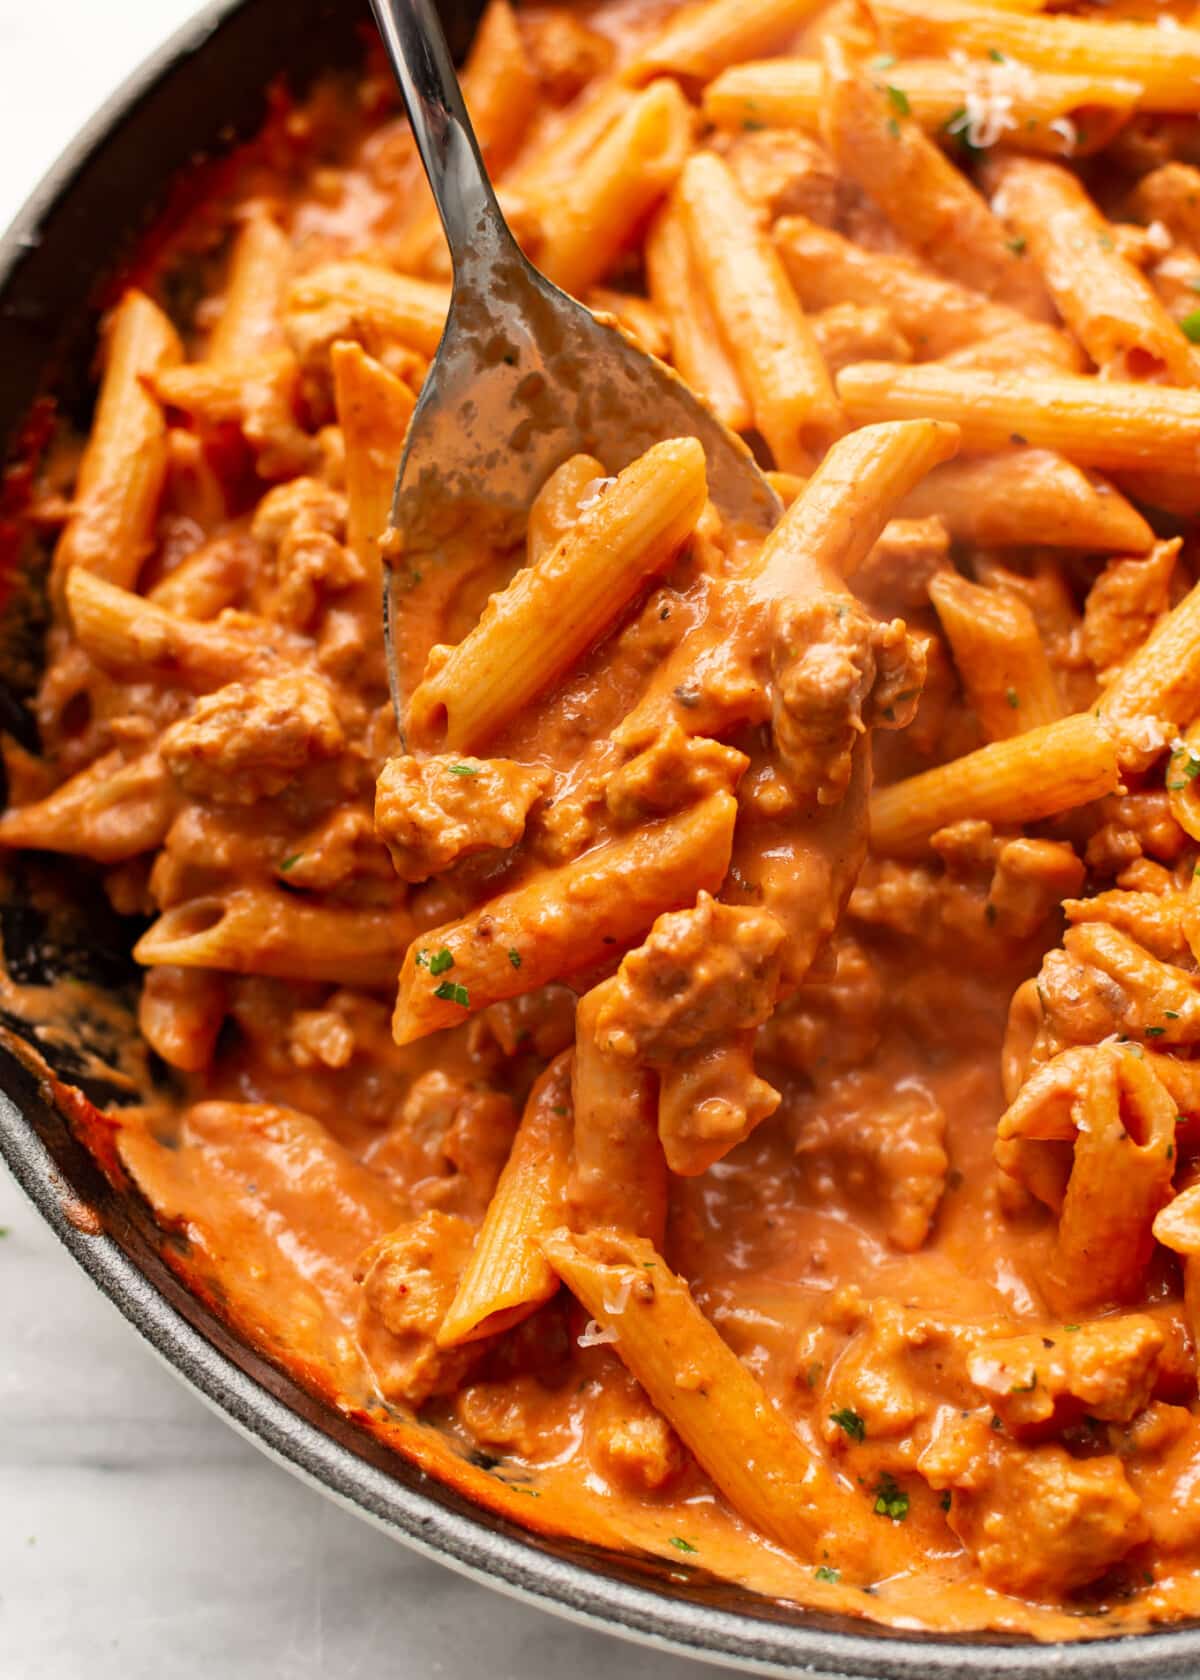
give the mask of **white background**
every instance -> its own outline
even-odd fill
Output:
[[[718,1671],[621,1645],[516,1605],[413,1556],[303,1487],[247,1446],[175,1382],[68,1258],[0,1167],[0,1404],[0,1680],[342,1680],[440,1677],[444,1680],[703,1680]],[[38,177],[115,84],[193,10],[192,0],[0,0],[0,225],[6,225]]]

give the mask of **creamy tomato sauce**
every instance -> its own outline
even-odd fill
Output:
[[[1111,888],[1106,926],[1131,928],[1183,992],[1199,984],[1177,906],[1197,865],[1195,834],[1163,788],[1165,737],[1115,793],[1025,824],[963,816],[910,855],[864,854],[869,763],[884,788],[977,749],[997,734],[983,691],[967,693],[933,580],[960,574],[1027,605],[1063,712],[1083,712],[1194,582],[1190,549],[1165,551],[1114,486],[1075,488],[1126,520],[1120,541],[971,540],[938,509],[936,481],[870,545],[847,590],[832,573],[811,586],[825,616],[793,621],[815,647],[871,649],[877,711],[863,700],[839,766],[820,729],[846,726],[824,668],[795,704],[784,771],[770,706],[698,732],[685,714],[725,704],[738,681],[764,692],[768,612],[741,584],[745,559],[710,507],[605,636],[479,752],[402,754],[387,695],[371,555],[383,526],[355,535],[353,416],[331,371],[332,345],[372,400],[385,479],[436,342],[447,267],[409,133],[374,60],[356,82],[332,80],[279,111],[133,275],[150,315],[118,303],[109,343],[135,367],[142,459],[159,464],[139,515],[135,478],[87,500],[104,466],[63,436],[43,468],[30,531],[57,539],[46,672],[37,700],[45,759],[7,747],[11,799],[0,842],[92,858],[117,909],[149,920],[141,1027],[179,1093],[110,1116],[119,1164],[176,1238],[175,1264],[261,1350],[406,1456],[528,1527],[644,1554],[778,1598],[914,1628],[1009,1630],[1049,1640],[1140,1628],[1200,1611],[1200,1450],[1192,1322],[1175,1253],[1151,1242],[1122,1288],[1072,1307],[1055,1277],[1069,1138],[1051,1129],[997,1170],[997,1125],[1022,1088],[1063,1053],[1170,1039],[1183,1192],[1200,1127],[1182,1087],[1191,1040],[1127,1020],[1098,955],[1074,955],[1059,902]],[[789,1550],[741,1517],[621,1361],[620,1342],[563,1288],[501,1332],[442,1348],[436,1341],[536,1085],[547,1137],[570,1138],[575,1009],[650,928],[533,989],[523,983],[551,932],[532,921],[507,956],[516,978],[485,1008],[454,996],[464,965],[427,940],[511,889],[732,788],[739,804],[732,867],[717,869],[714,950],[729,911],[808,915],[764,967],[783,977],[706,1094],[745,1117],[757,1092],[766,1116],[716,1147],[675,1115],[662,1255],[845,1502],[847,1529],[814,1556]],[[523,52],[530,107],[519,122],[477,65],[467,88],[513,226],[538,256],[537,161],[570,139],[673,9],[614,0],[586,13],[533,7],[490,24]],[[689,114],[690,143],[726,160],[759,224],[804,217],[886,262],[917,260],[899,228],[829,161],[816,137],[750,119],[730,133]],[[412,583],[408,645],[457,644],[535,548],[459,558],[434,587]],[[642,262],[648,206],[616,257],[582,291],[661,355],[673,347]],[[895,355],[903,308],[884,286],[878,308],[843,299],[814,313],[830,367],[849,333],[860,361]],[[614,732],[702,633],[707,664],[666,696],[639,758]],[[556,541],[606,495],[612,476],[587,468],[537,515]],[[1168,155],[1171,135],[1135,118],[1113,167],[1128,192]],[[1025,323],[1045,357],[1083,364],[1048,300]],[[820,50],[797,22],[744,57]],[[471,1018],[428,1032],[426,980]],[[958,297],[1010,330],[1021,314],[956,283]],[[827,781],[807,806],[786,787],[816,762]],[[380,299],[351,261],[413,283]],[[634,981],[613,1015],[620,1031],[643,1029]],[[118,565],[116,539],[140,516],[147,541]],[[690,99],[712,78],[691,68],[676,78]],[[265,304],[250,297],[250,273],[275,275]],[[685,1076],[690,1055],[679,1050],[653,1077]],[[743,425],[765,462],[772,453],[754,414]],[[1026,263],[1012,292],[1044,295]],[[410,1004],[391,1018],[402,960]],[[264,269],[233,269],[254,240]],[[807,472],[776,480],[790,502]],[[887,121],[913,117],[902,90]]]

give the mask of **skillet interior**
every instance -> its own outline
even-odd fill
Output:
[[[140,1199],[115,1192],[72,1132],[49,1084],[13,1056],[0,1052],[0,1153],[78,1261],[169,1364],[248,1437],[340,1501],[445,1562],[544,1606],[616,1632],[764,1672],[843,1676],[1071,1676],[1074,1680],[1200,1673],[1200,1629],[1050,1649],[1000,1639],[919,1637],[768,1603],[728,1584],[698,1578],[682,1583],[658,1560],[624,1559],[566,1540],[535,1537],[480,1509],[395,1456],[256,1355],[184,1287],[164,1259],[165,1239]],[[27,205],[0,249],[0,457],[8,457],[37,397],[50,393],[70,416],[86,417],[92,349],[106,285],[167,199],[167,185],[188,165],[253,132],[264,115],[264,91],[285,63],[297,87],[318,69],[355,60],[366,9],[329,0],[217,0],[139,70],[91,122]],[[128,933],[100,898],[68,885],[63,864],[44,860],[0,875],[0,929],[15,978],[37,981],[83,976],[117,997],[133,994]],[[114,1094],[99,1062],[112,1059],[111,1025],[80,1015],[41,1051],[58,1071],[100,1100]],[[20,588],[10,591],[8,635],[0,634],[0,678],[18,695],[32,682],[37,620]],[[463,50],[479,7],[470,0],[441,0],[454,49]]]

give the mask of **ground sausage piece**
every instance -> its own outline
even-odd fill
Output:
[[[1010,1429],[1048,1425],[1064,1427],[1087,1415],[1104,1421],[1125,1422],[1145,1406],[1154,1387],[1165,1338],[1162,1329],[1145,1314],[1130,1314],[1083,1324],[1072,1332],[1050,1327],[1044,1332],[984,1341],[972,1354],[968,1366],[970,1377]]]
[[[476,1226],[460,1216],[434,1211],[379,1238],[364,1251],[355,1268],[355,1279],[362,1287],[358,1328],[360,1346],[384,1397],[420,1405],[432,1395],[455,1390],[486,1345],[482,1342],[446,1351],[436,1347],[436,1338],[474,1244]]]
[[[756,1027],[770,1014],[775,1002],[784,935],[782,925],[768,912],[752,908],[725,906],[702,891],[694,908],[660,915],[643,945],[623,959],[612,994],[596,1021],[599,1040],[608,1050],[658,1063],[734,1032]]]
[[[773,727],[776,749],[794,790],[823,804],[838,804],[849,782],[854,744],[868,728],[879,723],[899,728],[911,721],[924,682],[924,647],[908,636],[902,620],[880,625],[859,604],[847,598],[819,594],[811,598],[783,601],[777,605],[772,655],[774,696]]]
[[[946,1520],[977,1562],[986,1583],[1000,1590],[1040,1599],[1067,1593],[1096,1580],[1148,1536],[1148,1526],[1120,1459],[1110,1456],[1076,1460],[1057,1444],[1023,1447],[992,1425],[988,1411],[950,1417],[920,1458],[919,1470],[934,1489],[951,1493]]]
[[[522,838],[529,810],[545,792],[551,779],[549,770],[502,759],[457,758],[443,755],[422,760],[407,755],[389,760],[378,779],[375,808],[376,831],[386,843],[398,875],[408,882],[420,882],[445,870],[462,858],[485,850],[510,848]]]
[[[688,736],[673,719],[645,748],[613,774],[605,790],[606,805],[615,821],[632,826],[651,816],[678,809],[713,792],[734,790],[749,761],[745,755],[733,748],[699,736]]]
[[[316,673],[297,671],[244,683],[232,683],[197,701],[190,715],[168,728],[163,737],[160,753],[187,794],[221,804],[245,805],[278,794],[311,764],[333,760],[345,750],[346,740],[328,684]]]

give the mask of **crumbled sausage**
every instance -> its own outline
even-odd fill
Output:
[[[355,1268],[355,1280],[362,1286],[358,1328],[361,1348],[384,1397],[420,1405],[432,1395],[454,1391],[483,1351],[483,1343],[447,1350],[437,1348],[436,1338],[472,1249],[476,1230],[474,1223],[455,1215],[432,1211],[378,1239],[365,1250]]]
[[[376,830],[387,846],[398,874],[406,881],[419,882],[443,871],[462,858],[487,850],[512,848],[522,837],[529,810],[545,793],[551,781],[550,771],[502,759],[488,760],[442,755],[424,759],[405,756],[389,759],[378,780],[375,809]]]
[[[170,727],[162,737],[161,756],[187,794],[222,804],[249,804],[280,793],[309,766],[334,760],[343,752],[347,741],[328,685],[313,673],[296,672],[231,684],[197,700],[191,714]]]

